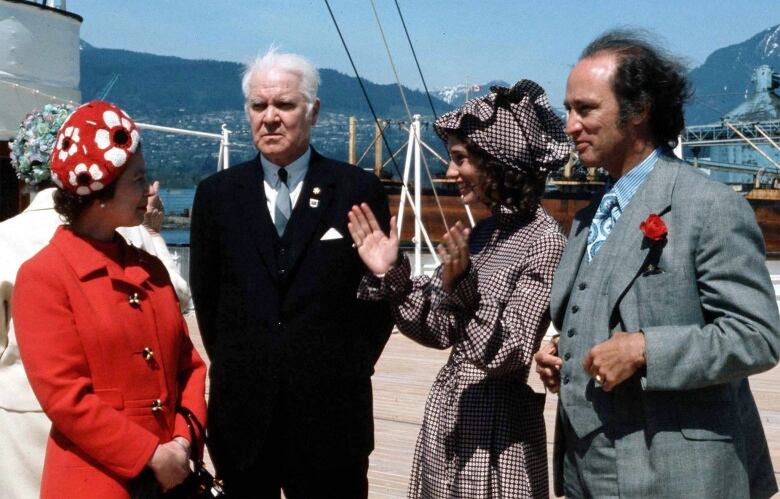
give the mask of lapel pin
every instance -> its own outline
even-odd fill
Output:
[[[319,195],[321,191],[320,187],[317,187],[317,186],[313,188],[312,193],[314,196],[318,196]]]
[[[319,204],[319,200],[315,198],[310,198],[309,202],[309,206],[312,208],[317,208]]]

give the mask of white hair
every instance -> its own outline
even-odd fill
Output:
[[[245,110],[248,110],[250,85],[252,78],[256,75],[267,73],[274,70],[292,73],[299,77],[299,89],[307,101],[307,112],[311,112],[316,100],[320,79],[318,70],[305,58],[299,55],[290,53],[278,53],[278,46],[272,45],[264,55],[257,57],[246,65],[242,78],[242,90],[245,100]]]

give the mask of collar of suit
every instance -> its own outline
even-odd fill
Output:
[[[671,201],[680,161],[666,154],[662,154],[654,167],[635,194],[630,204],[624,211],[601,250],[599,257],[608,258],[610,263],[605,270],[611,276],[608,289],[608,298],[611,309],[638,274],[651,247],[643,242],[644,236],[638,225],[651,214],[662,216],[672,209]],[[586,248],[590,224],[598,207],[601,196],[597,196],[588,207],[578,212],[573,222],[567,249],[560,262],[555,278],[561,280],[561,286],[555,286],[559,290],[564,290],[568,294],[573,286]],[[564,310],[553,309],[552,316],[558,326],[562,319]],[[566,303],[565,297],[555,297],[554,304]]]
[[[318,153],[314,148],[310,148],[310,159],[300,193],[300,202],[296,202],[287,229],[292,228],[289,256],[289,270],[293,271],[304,250],[316,231],[321,219],[328,213],[336,185],[333,169],[328,167],[328,160]],[[263,183],[263,168],[259,153],[254,167],[242,169],[232,180],[234,187],[233,191],[246,217],[247,230],[252,230],[257,249],[271,276],[277,277],[277,266],[273,240],[277,233],[267,206],[267,199],[264,189],[258,189]]]
[[[99,271],[104,269],[112,280],[123,282],[139,288],[151,277],[145,266],[143,254],[129,245],[119,234],[115,234],[116,251],[124,255],[124,262],[120,265],[111,262],[111,258],[106,251],[101,249],[106,243],[91,240],[77,235],[70,229],[64,226],[59,226],[50,243],[59,251],[63,258],[72,268],[80,280],[85,281],[100,275]]]

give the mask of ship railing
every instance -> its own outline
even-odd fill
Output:
[[[229,168],[229,158],[230,142],[229,137],[232,132],[228,129],[226,124],[221,124],[221,134],[213,133],[177,128],[144,123],[136,123],[139,128],[166,133],[192,136],[211,139],[220,141],[219,147],[218,158],[217,171]]]

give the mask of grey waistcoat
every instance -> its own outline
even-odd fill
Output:
[[[561,371],[561,384],[560,397],[561,405],[574,430],[580,438],[606,425],[608,430],[615,430],[626,425],[635,426],[641,421],[642,411],[632,399],[636,398],[635,384],[639,382],[639,374],[622,383],[612,392],[603,392],[584,369],[582,363],[586,355],[594,346],[607,340],[614,331],[625,330],[617,313],[610,317],[608,294],[609,274],[614,264],[615,243],[608,238],[592,262],[587,263],[587,251],[583,255],[565,312],[558,350],[560,356],[564,361]]]

